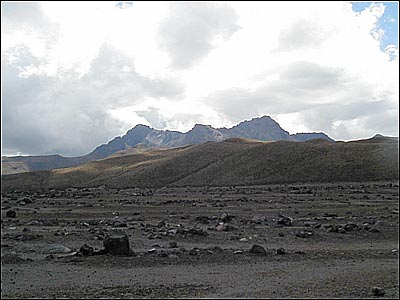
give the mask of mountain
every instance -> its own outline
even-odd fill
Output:
[[[325,139],[315,139],[304,142],[282,141],[265,142],[239,138],[233,138],[218,142],[208,142],[176,148],[143,150],[137,153],[111,157],[69,168],[55,170],[2,175],[2,187],[3,191],[19,189],[30,190],[73,187],[94,187],[103,185],[114,188],[180,186],[206,186],[251,185],[279,183],[314,182],[378,181],[399,179],[399,153],[398,138],[375,137],[367,140],[344,142],[332,142]]]
[[[199,144],[208,141],[222,141],[231,138],[246,138],[255,140],[266,141],[288,140],[289,141],[306,141],[312,139],[319,138],[334,141],[324,133],[304,133],[291,135],[286,131],[282,129],[278,123],[268,116],[258,117],[248,121],[244,121],[231,128],[221,128],[217,129],[207,125],[197,124],[189,131],[185,133],[174,131],[153,129],[148,126],[142,125],[137,125],[128,131],[124,136],[115,138],[106,144],[101,145],[87,155],[76,157],[63,157],[59,155],[41,156],[14,157],[2,158],[2,174],[15,173],[22,171],[27,171],[46,170],[76,166],[91,161],[105,158],[119,151],[138,146],[138,145],[150,147],[179,147],[194,144]]]

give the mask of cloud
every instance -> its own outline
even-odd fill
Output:
[[[166,50],[171,58],[171,64],[173,68],[184,69],[189,68],[194,64],[204,59],[207,55],[215,46],[218,39],[223,40],[228,39],[240,28],[236,23],[239,17],[233,9],[225,5],[204,2],[200,3],[181,3],[177,2],[170,5],[169,16],[162,21],[159,27],[159,43],[162,48]]]
[[[320,46],[329,36],[330,32],[322,27],[317,23],[309,20],[301,19],[289,25],[289,27],[282,30],[279,35],[278,40],[278,46],[276,51],[283,51],[303,49],[304,48]]]
[[[81,155],[119,135],[140,122],[159,129],[186,131],[191,129],[195,123],[209,124],[215,127],[229,127],[243,120],[263,115],[269,115],[278,120],[281,126],[292,133],[308,131],[323,131],[337,139],[355,139],[368,137],[378,133],[398,136],[399,81],[398,48],[392,44],[381,50],[382,33],[378,23],[385,17],[385,4],[372,4],[361,12],[353,12],[351,2],[291,2],[290,5],[270,2],[223,2],[154,3],[141,1],[132,4],[97,2],[56,4],[49,2],[2,3],[2,112],[3,152],[8,153]]]
[[[297,61],[284,66],[274,81],[269,78],[255,89],[232,89],[216,91],[208,96],[207,102],[219,113],[234,123],[260,115],[271,115],[283,121],[280,125],[285,128],[285,124],[302,124],[302,129],[306,128],[311,131],[323,131],[335,138],[344,138],[340,136],[345,133],[346,138],[360,134],[374,135],[377,129],[385,129],[394,135],[396,131],[396,125],[393,121],[393,117],[389,118],[386,125],[378,128],[373,120],[378,120],[386,113],[392,115],[399,108],[393,100],[394,94],[387,92],[382,92],[379,86],[371,85],[360,78],[349,75],[343,68],[334,68],[304,61]],[[345,131],[343,127],[353,120],[360,120],[357,124],[359,130],[351,129]],[[279,116],[295,114],[296,122],[292,119],[287,122]],[[343,124],[342,128],[337,126],[337,124]]]
[[[15,42],[26,42],[30,40],[27,44],[33,48],[48,48],[57,41],[59,34],[59,26],[46,16],[39,3],[33,2],[4,2],[2,5],[2,39],[5,45],[2,44],[2,49],[15,46]],[[8,38],[13,34],[13,39]]]
[[[147,97],[177,97],[184,92],[181,86],[175,82],[143,77],[135,71],[133,60],[128,56],[107,45],[103,45],[97,56],[92,62],[89,72],[83,76],[71,70],[65,71],[57,76],[50,76],[46,74],[34,73],[29,76],[19,76],[26,66],[36,66],[40,60],[32,55],[26,47],[12,49],[4,53],[3,68],[3,149],[6,153],[10,151],[25,153],[46,154],[58,153],[71,156],[85,154],[92,150],[97,146],[113,138],[116,134],[121,132],[122,122],[109,115],[109,109],[117,107],[137,104]],[[16,58],[10,62],[7,58],[10,51]]]

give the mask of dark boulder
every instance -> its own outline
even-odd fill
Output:
[[[93,256],[94,254],[94,248],[90,246],[89,246],[86,244],[84,244],[79,250],[80,254],[81,252],[83,256]]]
[[[285,249],[283,248],[278,248],[277,250],[277,254],[282,255],[286,253]]]
[[[261,245],[254,244],[250,250],[249,252],[252,254],[265,255],[266,255],[266,251],[264,247],[260,246]]]
[[[104,248],[106,252],[115,255],[130,255],[131,253],[130,245],[129,243],[129,239],[126,233],[122,231],[116,231],[112,232],[104,239],[103,244]]]
[[[6,217],[13,218],[17,217],[16,216],[16,212],[14,210],[10,210],[6,212]]]
[[[277,223],[280,225],[287,226],[292,226],[293,219],[290,217],[285,216],[281,215],[279,215],[279,219]]]
[[[383,288],[379,287],[373,287],[372,290],[373,295],[376,296],[384,296],[385,292]]]

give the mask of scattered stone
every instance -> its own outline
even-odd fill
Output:
[[[330,232],[338,233],[339,231],[339,227],[336,225],[330,225],[327,227],[327,231]]]
[[[345,224],[343,228],[347,231],[352,231],[360,229],[358,228],[360,227],[356,224],[352,223],[349,223]]]
[[[277,254],[282,255],[286,253],[284,248],[278,248],[277,250]]]
[[[26,262],[28,260],[26,260],[19,256],[14,252],[10,252],[12,253],[6,253],[8,254],[1,255],[1,264],[13,264]]]
[[[267,252],[266,252],[265,248],[259,245],[255,244],[254,244],[250,250],[249,252],[253,254],[257,254],[266,255]]]
[[[86,244],[84,244],[79,250],[80,254],[81,252],[83,256],[93,256],[94,254],[94,248],[90,246],[89,246]]]
[[[242,242],[247,242],[248,241],[247,238],[243,237],[245,238],[240,238],[239,241]]]
[[[168,253],[165,251],[160,251],[158,254],[159,257],[168,257]]]
[[[239,250],[237,250],[232,253],[236,254],[243,254],[243,251]]]
[[[169,247],[172,248],[177,248],[178,246],[177,247],[177,242],[175,241],[170,241],[169,243]]]
[[[373,287],[372,290],[373,295],[376,296],[384,296],[385,292],[383,288],[379,287]]]
[[[279,219],[277,223],[280,225],[287,226],[292,226],[293,219],[290,217],[285,216],[281,215],[279,215]]]
[[[158,250],[156,248],[152,248],[148,250],[147,249],[147,253],[152,254],[150,253],[154,253]]]
[[[10,210],[6,212],[6,217],[13,218],[17,217],[16,216],[16,211],[12,210]]]
[[[295,236],[297,237],[304,238],[308,238],[312,236],[312,232],[300,231],[296,233]]]
[[[322,216],[325,217],[329,217],[334,218],[338,217],[338,214],[332,213],[326,213]]]
[[[236,216],[230,215],[227,213],[223,213],[221,217],[221,221],[224,222],[228,222],[232,221],[232,219]]]
[[[237,229],[233,226],[222,222],[220,223],[216,226],[216,230],[221,231],[233,231]]]
[[[192,248],[194,249],[189,250],[188,254],[194,256],[199,254],[200,250],[201,249],[196,248]]]
[[[131,251],[129,243],[129,239],[126,233],[122,231],[115,231],[111,233],[103,240],[103,245],[105,249],[106,252],[115,255],[130,255]]]
[[[117,228],[118,227],[127,227],[127,223],[126,221],[122,219],[117,219],[119,220],[115,220],[112,224],[112,226]]]
[[[71,249],[62,245],[56,244],[49,244],[45,249],[45,253],[56,254],[62,254],[71,253],[72,251]]]
[[[205,216],[200,216],[196,217],[196,220],[201,223],[204,224],[209,224],[210,222],[210,221],[209,217]]]
[[[187,231],[188,233],[193,235],[208,236],[208,234],[205,230],[201,229],[192,228]]]

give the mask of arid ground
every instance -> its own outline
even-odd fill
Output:
[[[397,182],[330,183],[213,187],[186,187],[147,189],[110,189],[105,187],[55,190],[36,192],[2,192],[1,253],[1,298],[229,298],[399,298],[399,186]],[[109,233],[116,230],[125,231],[129,238],[132,255],[124,256],[97,253]],[[94,248],[94,254],[82,255],[81,247],[85,244],[89,250]]]

